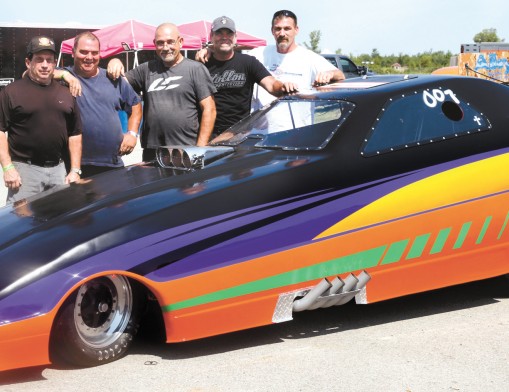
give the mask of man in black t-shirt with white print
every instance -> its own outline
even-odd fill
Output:
[[[216,136],[249,114],[251,106],[253,87],[256,82],[271,94],[278,96],[297,91],[296,85],[292,83],[284,83],[275,79],[265,67],[255,57],[239,53],[234,50],[237,42],[235,22],[231,19],[223,15],[212,22],[210,39],[212,44],[210,59],[205,64],[209,71],[217,91],[214,96],[216,103],[216,109],[217,113],[213,136]]]

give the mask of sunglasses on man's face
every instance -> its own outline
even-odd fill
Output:
[[[273,16],[273,20],[280,17],[288,17],[293,18],[297,23],[297,18],[295,14],[291,11],[287,10],[282,10],[275,12]]]

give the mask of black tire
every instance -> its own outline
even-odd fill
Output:
[[[52,361],[61,364],[70,364],[83,367],[95,366],[117,360],[127,352],[139,327],[139,320],[141,300],[140,292],[127,278],[120,275],[110,275],[94,279],[84,284],[68,298],[58,313],[52,330],[51,343],[51,349]]]

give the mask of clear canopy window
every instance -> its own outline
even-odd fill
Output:
[[[345,101],[331,100],[279,100],[254,113],[233,126],[211,141],[210,145],[223,145],[230,146],[237,145],[249,138],[256,138],[260,140],[254,146],[266,148],[276,148],[290,150],[316,150],[324,148],[343,122],[354,108],[354,104]]]

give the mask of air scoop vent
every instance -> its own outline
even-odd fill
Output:
[[[234,152],[233,147],[206,147],[184,146],[164,146],[157,149],[156,157],[157,161],[161,167],[189,171],[200,169],[213,162],[221,158]]]

